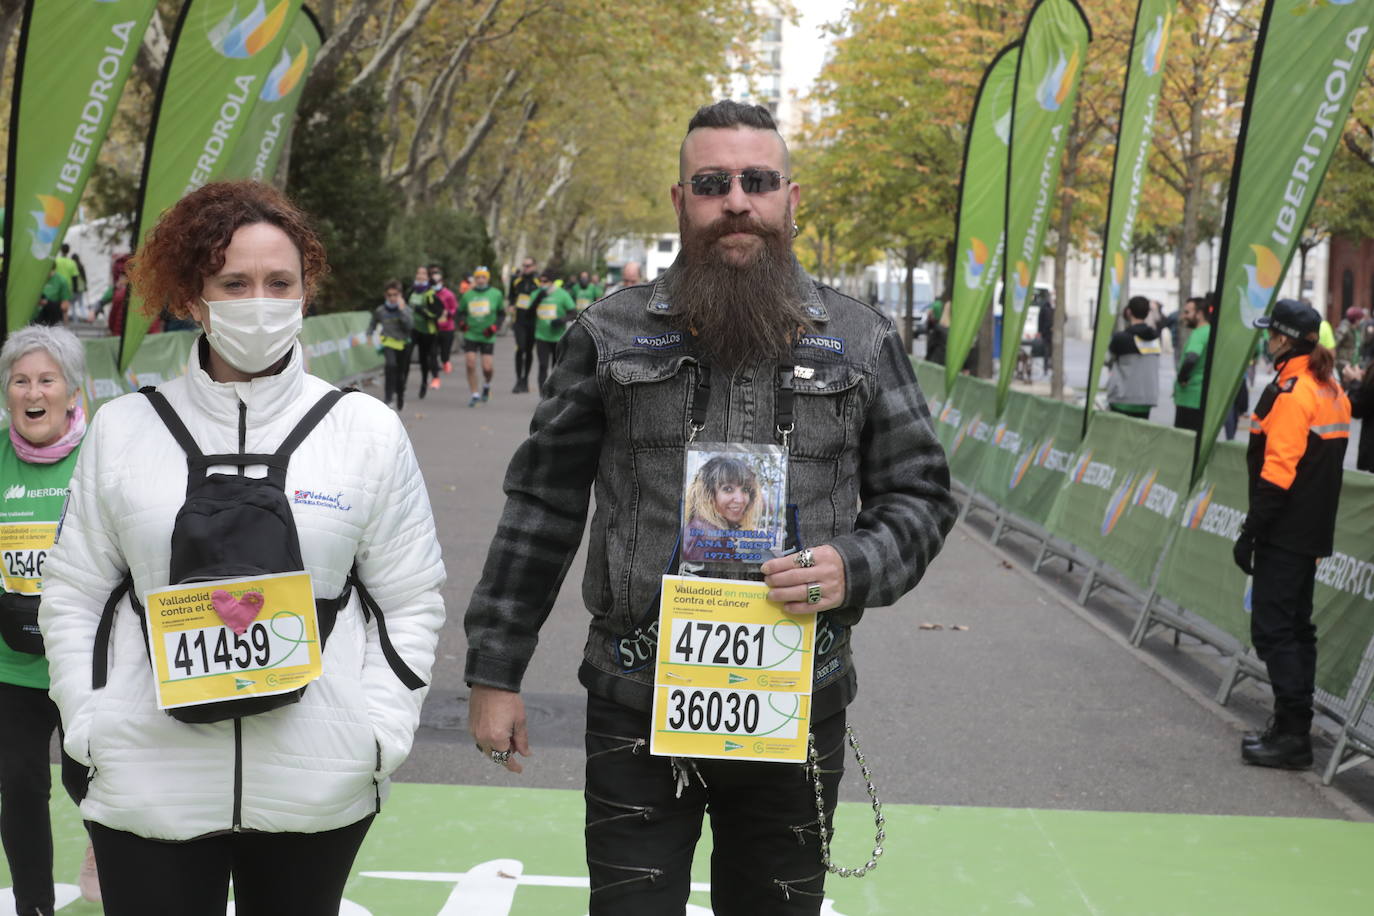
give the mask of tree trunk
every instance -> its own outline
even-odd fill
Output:
[[[1196,253],[1198,242],[1198,222],[1201,200],[1204,190],[1202,183],[1203,109],[1207,99],[1203,91],[1204,81],[1203,64],[1199,59],[1194,65],[1194,83],[1190,103],[1188,144],[1185,153],[1187,160],[1187,176],[1179,254],[1177,266],[1178,278],[1178,304],[1180,308],[1187,299],[1193,296]]]
[[[913,353],[914,337],[914,271],[917,265],[915,248],[908,244],[904,250],[904,264],[905,268],[904,285],[904,302],[902,335],[905,348],[908,354]]]

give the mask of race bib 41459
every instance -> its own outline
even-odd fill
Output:
[[[209,581],[148,591],[145,602],[158,708],[167,709],[293,691],[321,676],[322,664],[315,604],[310,574],[301,572]]]

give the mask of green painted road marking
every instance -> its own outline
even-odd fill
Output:
[[[1312,819],[1261,818],[894,805],[885,805],[888,837],[879,869],[864,879],[828,880],[826,916],[968,916],[972,914],[1045,914],[1051,916],[1212,916],[1231,913],[1366,916],[1374,911],[1374,824]],[[586,871],[582,851],[583,805],[580,791],[402,784],[396,785],[367,839],[346,890],[345,916],[583,916],[587,911]],[[78,815],[59,788],[52,801],[58,881],[74,883],[86,842]],[[844,804],[838,813],[834,857],[839,864],[858,865],[867,858],[872,840],[872,812],[867,804]],[[697,856],[689,916],[709,915],[709,846],[704,839]],[[77,901],[57,910],[65,916],[99,916],[100,905]],[[0,889],[9,886],[8,873],[0,862]],[[0,907],[9,902],[8,890],[0,890]]]

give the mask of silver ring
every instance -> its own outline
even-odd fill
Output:
[[[807,604],[819,604],[822,598],[821,586],[817,583],[807,583]]]
[[[511,755],[511,750],[499,751],[494,749],[489,752],[490,759],[498,765],[505,766]]]
[[[799,568],[809,568],[815,565],[814,557],[810,548],[806,548],[794,555],[794,563]]]

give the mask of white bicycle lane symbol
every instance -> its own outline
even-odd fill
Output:
[[[589,879],[584,876],[525,875],[523,863],[514,859],[497,859],[478,864],[464,872],[363,871],[361,877],[402,881],[439,883],[452,885],[450,895],[434,916],[509,916],[520,886],[557,887],[585,892],[589,887]],[[58,884],[56,888],[56,910],[60,910],[81,899],[76,885]],[[371,910],[354,902],[343,900],[339,916],[372,916]],[[12,889],[0,887],[0,913],[14,912]],[[836,909],[833,899],[825,898],[819,916],[847,916]],[[684,916],[712,916],[712,909],[688,903]],[[691,891],[709,892],[709,883],[692,882]],[[231,901],[225,915],[232,916],[236,910]]]
[[[408,881],[434,882],[452,884],[452,892],[436,916],[509,916],[519,886],[557,887],[586,892],[590,885],[587,876],[571,877],[524,874],[523,863],[514,859],[497,859],[477,864],[464,873],[389,871],[367,871],[360,873],[364,877]],[[834,908],[834,901],[826,897],[823,903],[820,916],[846,916]],[[713,916],[710,908],[687,904],[686,916]],[[706,883],[692,882],[691,891],[709,891],[710,885]],[[348,916],[345,910],[340,916]]]

